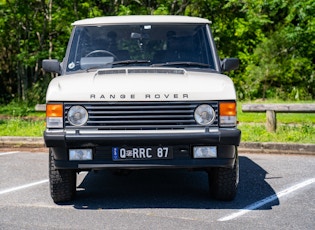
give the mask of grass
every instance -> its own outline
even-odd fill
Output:
[[[242,141],[251,142],[277,142],[300,143],[308,143],[315,144],[315,113],[277,113],[277,130],[275,133],[267,132],[265,125],[266,121],[266,113],[244,113],[241,108],[243,104],[252,103],[256,102],[238,102],[238,119],[240,123],[239,128],[242,132]],[[258,103],[282,103],[278,101],[271,101],[263,102],[259,101]],[[310,101],[300,103],[315,103]],[[291,103],[297,103],[296,101]]]
[[[308,143],[315,144],[315,114],[299,113],[277,113],[277,131],[274,133],[267,132],[265,127],[266,117],[266,113],[243,113],[241,110],[241,106],[246,103],[238,102],[238,119],[240,123],[239,128],[242,132],[242,141],[247,142],[277,142],[300,143]],[[0,106],[0,136],[28,136],[37,137],[42,136],[43,132],[45,129],[45,113],[41,112],[36,112],[32,109],[25,107],[22,108],[16,105],[11,105],[7,106]]]
[[[42,136],[45,128],[45,124],[44,120],[32,121],[34,120],[24,120],[17,118],[10,118],[12,119],[0,120],[0,136],[30,136],[35,137]]]
[[[249,142],[275,142],[298,143],[306,143],[315,144],[315,129],[314,124],[308,123],[310,124],[288,125],[278,125],[277,131],[275,133],[267,132],[264,124],[257,125],[247,124],[243,124],[239,125],[239,128],[242,132],[242,141]]]
[[[0,136],[26,136],[37,137],[42,136],[45,129],[45,112],[36,112],[34,106],[30,107],[23,103],[12,102],[9,104],[0,106]]]
[[[13,117],[38,117],[43,118],[45,117],[45,113],[43,112],[39,112],[35,111],[35,106],[28,106],[27,104],[19,102],[12,102],[6,105],[0,105],[0,117],[8,116]]]

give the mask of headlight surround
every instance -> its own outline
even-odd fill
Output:
[[[82,106],[78,106],[80,105],[76,106],[73,106],[69,109],[68,114],[68,121],[69,121],[71,125],[76,126],[80,126],[85,125],[88,119],[88,113],[86,109]]]
[[[200,105],[196,108],[194,113],[194,117],[197,123],[204,126],[210,125],[214,122],[216,115],[214,110],[210,105],[206,104],[201,104],[203,105]]]

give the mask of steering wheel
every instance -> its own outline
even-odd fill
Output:
[[[117,56],[109,51],[105,50],[96,50],[92,51],[85,56],[86,57],[88,57],[94,54],[98,53],[102,53],[107,54],[115,58],[114,59],[114,60],[118,60]]]

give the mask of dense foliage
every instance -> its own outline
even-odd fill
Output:
[[[221,57],[238,57],[241,61],[241,68],[231,74],[236,85],[239,99],[274,98],[299,100],[304,99],[310,100],[315,98],[315,66],[315,0],[309,0],[176,0],[95,0],[0,0],[0,104],[15,100],[23,100],[31,104],[45,101],[45,90],[48,83],[53,76],[49,74],[44,74],[41,68],[41,60],[45,58],[55,58],[62,60],[71,29],[71,22],[80,19],[89,17],[113,15],[150,14],[164,14],[198,16],[210,19],[213,23],[212,28]]]

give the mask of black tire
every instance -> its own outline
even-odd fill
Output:
[[[76,190],[76,173],[74,170],[56,169],[54,161],[54,158],[53,153],[51,149],[49,149],[49,172],[50,190],[51,196],[54,202],[57,203],[68,202],[72,200],[74,198]]]
[[[233,168],[212,168],[208,170],[208,177],[210,190],[210,194],[212,198],[223,201],[233,201],[237,193],[237,189],[239,180],[239,161],[237,156],[235,162],[235,163]]]

